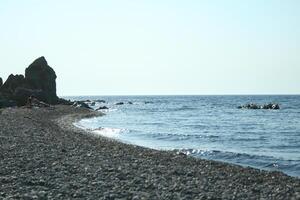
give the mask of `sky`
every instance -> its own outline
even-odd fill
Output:
[[[63,0],[28,0],[24,1],[10,0],[0,0],[0,76],[4,80],[11,74],[24,74],[27,66],[40,56],[44,56],[57,75],[57,92],[59,96],[76,95],[189,95],[226,94],[300,94],[300,1],[296,0],[144,0]]]

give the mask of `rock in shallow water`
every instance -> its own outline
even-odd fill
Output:
[[[275,110],[280,109],[280,108],[279,104],[275,103],[272,103],[261,105],[250,103],[251,104],[247,104],[240,106],[236,107],[239,109],[271,109]]]
[[[106,109],[110,109],[106,106],[102,106],[98,108],[97,107],[96,111]]]

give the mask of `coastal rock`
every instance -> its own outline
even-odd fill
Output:
[[[0,92],[5,96],[11,97],[13,94],[16,88],[24,85],[25,83],[25,79],[23,75],[16,75],[10,74],[6,81],[5,82],[2,86]]]
[[[19,107],[25,105],[27,101],[30,96],[37,98],[40,101],[50,104],[56,104],[60,102],[56,94],[56,75],[54,71],[48,64],[44,57],[40,57],[33,62],[25,71],[25,77],[22,75],[15,75],[11,74],[7,79],[3,85],[1,78],[0,91],[0,95],[3,102],[7,102],[2,105],[11,105],[11,103],[6,103],[14,101]]]
[[[73,104],[74,107],[86,108],[87,109],[92,109],[89,105],[82,101],[75,101]]]
[[[28,97],[32,96],[33,97],[37,98],[37,99],[45,101],[47,98],[47,93],[39,89],[36,90],[24,88],[23,87],[19,87],[17,88],[16,88],[13,94],[14,99],[17,103],[19,105],[25,105],[27,103]]]
[[[49,66],[45,58],[41,57],[37,59],[25,70],[25,78],[29,88],[32,89],[41,90],[44,92],[45,96],[43,96],[43,99],[39,99],[47,103],[53,104],[57,103],[58,99],[56,92],[56,79],[57,77],[54,70]]]
[[[3,81],[1,77],[0,78],[0,89],[3,84]]]
[[[61,98],[60,99],[59,97],[58,102],[57,104],[64,105],[73,105],[74,101],[73,103],[72,101]]]
[[[97,107],[96,111],[106,109],[110,109],[106,106],[102,106],[98,108]]]
[[[279,104],[275,103],[272,103],[261,105],[250,103],[251,104],[247,104],[240,106],[236,107],[239,109],[270,109],[275,110],[280,109],[280,108]]]
[[[8,107],[12,107],[17,106],[17,105],[16,101],[3,98],[0,97],[0,109],[3,108]]]

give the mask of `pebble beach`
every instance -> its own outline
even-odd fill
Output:
[[[72,125],[79,119],[101,115],[101,113],[82,108],[75,108],[71,106],[58,105],[45,108],[8,108],[0,110],[0,199],[295,199],[300,199],[300,179],[296,177],[291,177],[279,172],[271,172],[214,161],[198,159],[171,151],[160,151],[122,143],[118,141],[94,135]]]

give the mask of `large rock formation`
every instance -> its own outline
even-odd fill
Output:
[[[13,102],[19,106],[25,105],[27,101],[28,97],[32,96],[36,98],[41,101],[51,104],[56,104],[60,102],[59,98],[57,97],[56,90],[56,75],[54,71],[48,64],[44,57],[40,57],[33,62],[25,71],[25,77],[22,75],[10,75],[3,85],[0,83],[0,98],[2,105],[0,102],[0,106],[4,107],[7,105],[13,105]]]
[[[54,71],[48,64],[45,58],[41,57],[37,59],[25,70],[25,77],[26,83],[29,89],[36,90],[41,90],[44,94],[41,100],[48,103],[53,104],[57,102],[58,98],[56,94],[56,79],[57,77]]]

